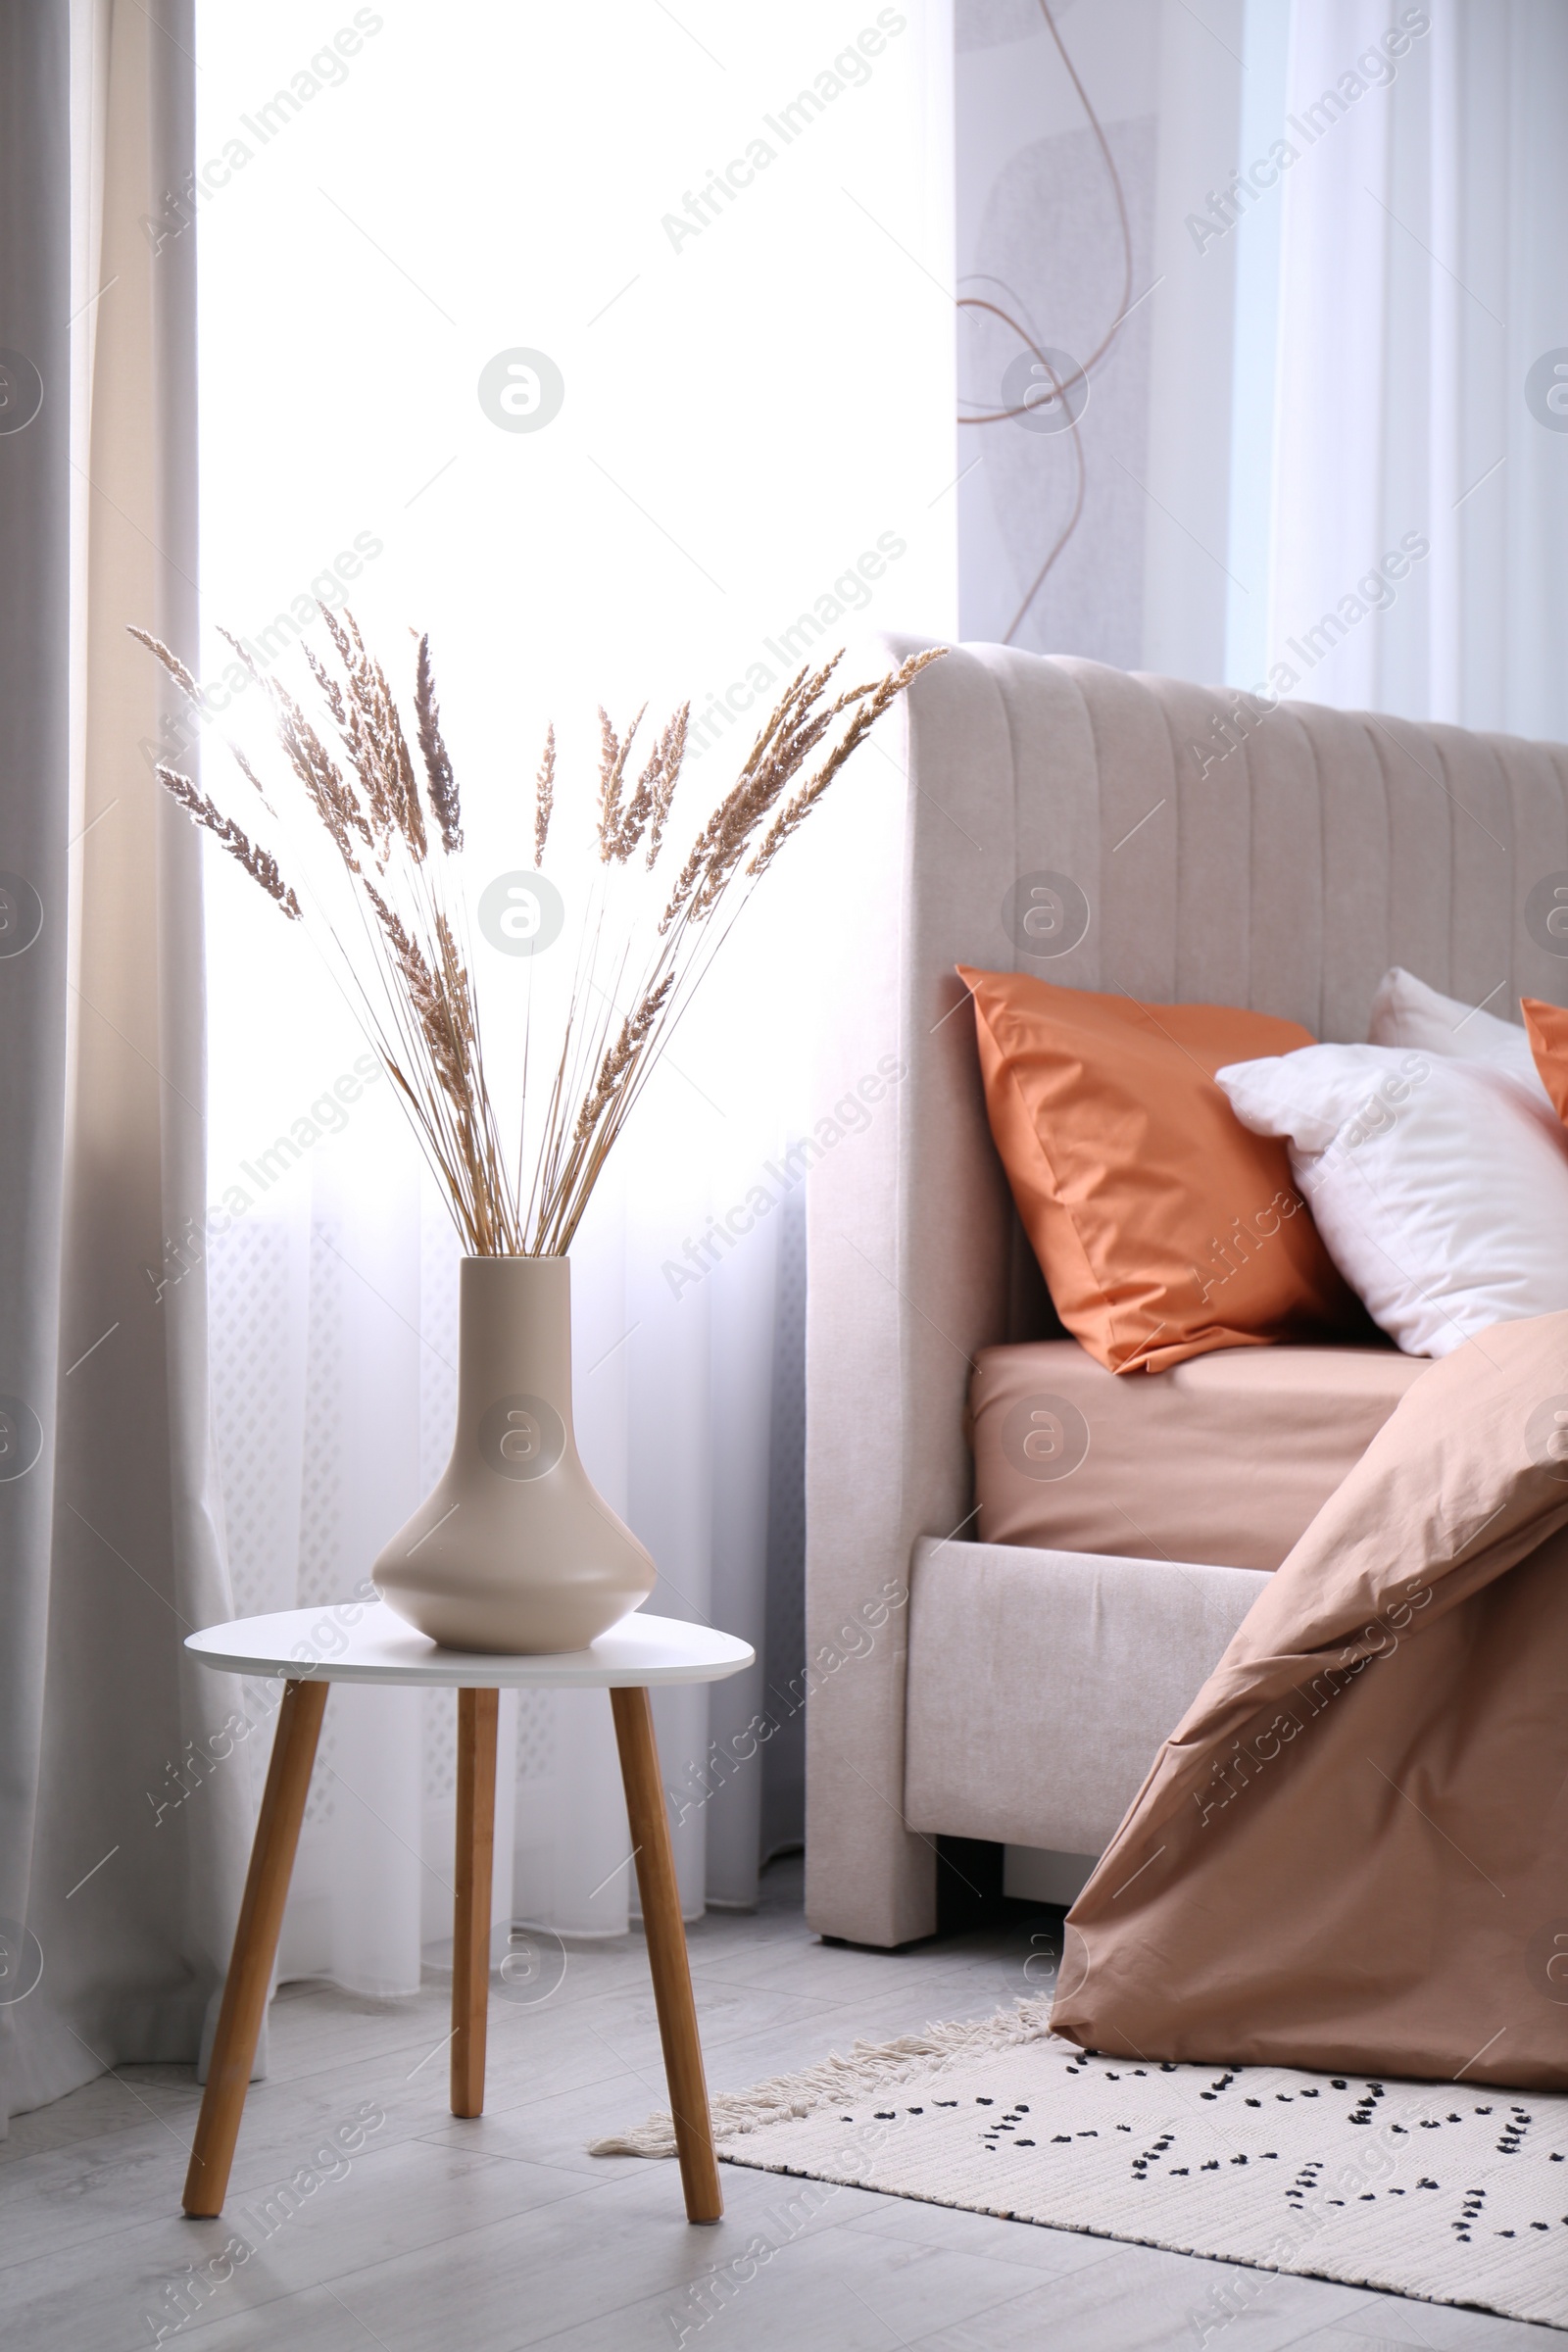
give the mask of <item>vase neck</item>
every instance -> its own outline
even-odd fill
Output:
[[[570,1268],[566,1257],[469,1257],[462,1260],[460,1298],[459,1422],[466,1427],[483,1416],[503,1395],[531,1395],[545,1399],[560,1416],[568,1435],[571,1427]]]

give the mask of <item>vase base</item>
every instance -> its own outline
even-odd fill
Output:
[[[580,1651],[634,1610],[648,1595],[644,1592],[598,1598],[597,1605],[588,1605],[584,1596],[544,1592],[528,1595],[464,1597],[453,1593],[409,1592],[391,1590],[375,1579],[377,1592],[398,1615],[442,1647],[464,1652],[504,1655],[558,1655]]]

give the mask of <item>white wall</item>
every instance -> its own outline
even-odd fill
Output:
[[[1106,165],[1035,0],[958,0],[956,24],[956,213],[960,294],[994,301],[1023,322],[1040,342],[1085,363],[1123,310],[1124,248]],[[1133,250],[1131,310],[1103,363],[1095,369],[1079,431],[1086,472],[1084,514],[1010,640],[1030,650],[1073,653],[1133,667],[1142,661],[1149,396],[1154,305],[1146,296],[1153,274],[1160,0],[1067,1],[1055,11],[1062,36],[1103,127],[1124,191]],[[1071,434],[1043,434],[1009,420],[957,430],[960,633],[967,639],[1004,639],[1039,569],[1071,511],[1078,481]],[[1001,320],[968,310],[959,316],[959,401],[1000,408],[1003,369],[1025,346]]]

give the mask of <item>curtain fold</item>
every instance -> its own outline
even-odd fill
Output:
[[[36,1949],[26,1930],[41,1736],[54,1446],[66,1011],[66,905],[71,808],[68,756],[71,259],[69,42],[62,11],[12,8],[0,13],[0,272],[8,291],[6,349],[0,356],[0,536],[8,555],[0,578],[0,700],[8,715],[0,760],[0,1096],[9,1113],[0,1125],[0,2129],[17,2066],[17,2023],[35,1978]]]
[[[251,1749],[222,1727],[238,1705],[238,1685],[191,1669],[179,1648],[184,1633],[231,1613],[209,1432],[204,1267],[180,1248],[205,1200],[205,1038],[201,862],[196,839],[154,779],[166,681],[126,629],[139,623],[192,657],[197,633],[194,234],[161,242],[146,229],[189,168],[193,147],[193,34],[189,0],[102,0],[70,12],[73,140],[50,145],[40,208],[71,207],[72,282],[50,286],[52,316],[74,336],[70,506],[50,514],[52,539],[72,552],[72,621],[29,690],[64,694],[71,750],[31,785],[56,839],[71,835],[69,930],[57,888],[51,941],[70,1010],[53,1068],[23,1099],[41,1158],[63,1146],[59,1285],[41,1249],[21,1306],[55,1361],[46,1413],[54,1446],[28,1475],[34,1521],[22,1617],[46,1609],[46,1641],[6,1648],[7,1721],[24,1721],[41,1693],[36,1800],[6,1823],[13,1867],[24,1855],[26,1923],[42,1963],[37,1985],[11,2007],[6,2100],[12,2112],[39,2104],[122,2061],[197,2059],[227,1955],[251,1813]],[[12,12],[63,34],[66,10]]]
[[[1568,96],[1568,16],[1550,0],[1452,0],[1441,9],[1396,8],[1382,0],[1298,0],[1292,14],[1286,127],[1299,154],[1281,183],[1279,404],[1274,470],[1270,658],[1296,670],[1292,694],[1557,740],[1568,734],[1568,684],[1550,633],[1568,584],[1568,440],[1532,375],[1568,348],[1560,249],[1568,177],[1559,125]],[[1404,541],[1425,543],[1396,593],[1361,587],[1373,567]]]

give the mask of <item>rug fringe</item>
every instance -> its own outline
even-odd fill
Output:
[[[814,2067],[760,2082],[743,2091],[712,2095],[710,2109],[715,2142],[749,2132],[774,2122],[805,2117],[816,2109],[906,2080],[910,2074],[1030,2041],[1048,2035],[1051,1999],[1020,1997],[1012,2007],[979,2020],[928,2024],[923,2034],[906,2035],[882,2044],[857,2040],[847,2057],[835,2053]],[[639,2128],[591,2142],[587,2152],[595,2156],[673,2157],[677,2152],[671,2116],[663,2110],[650,2115]]]

